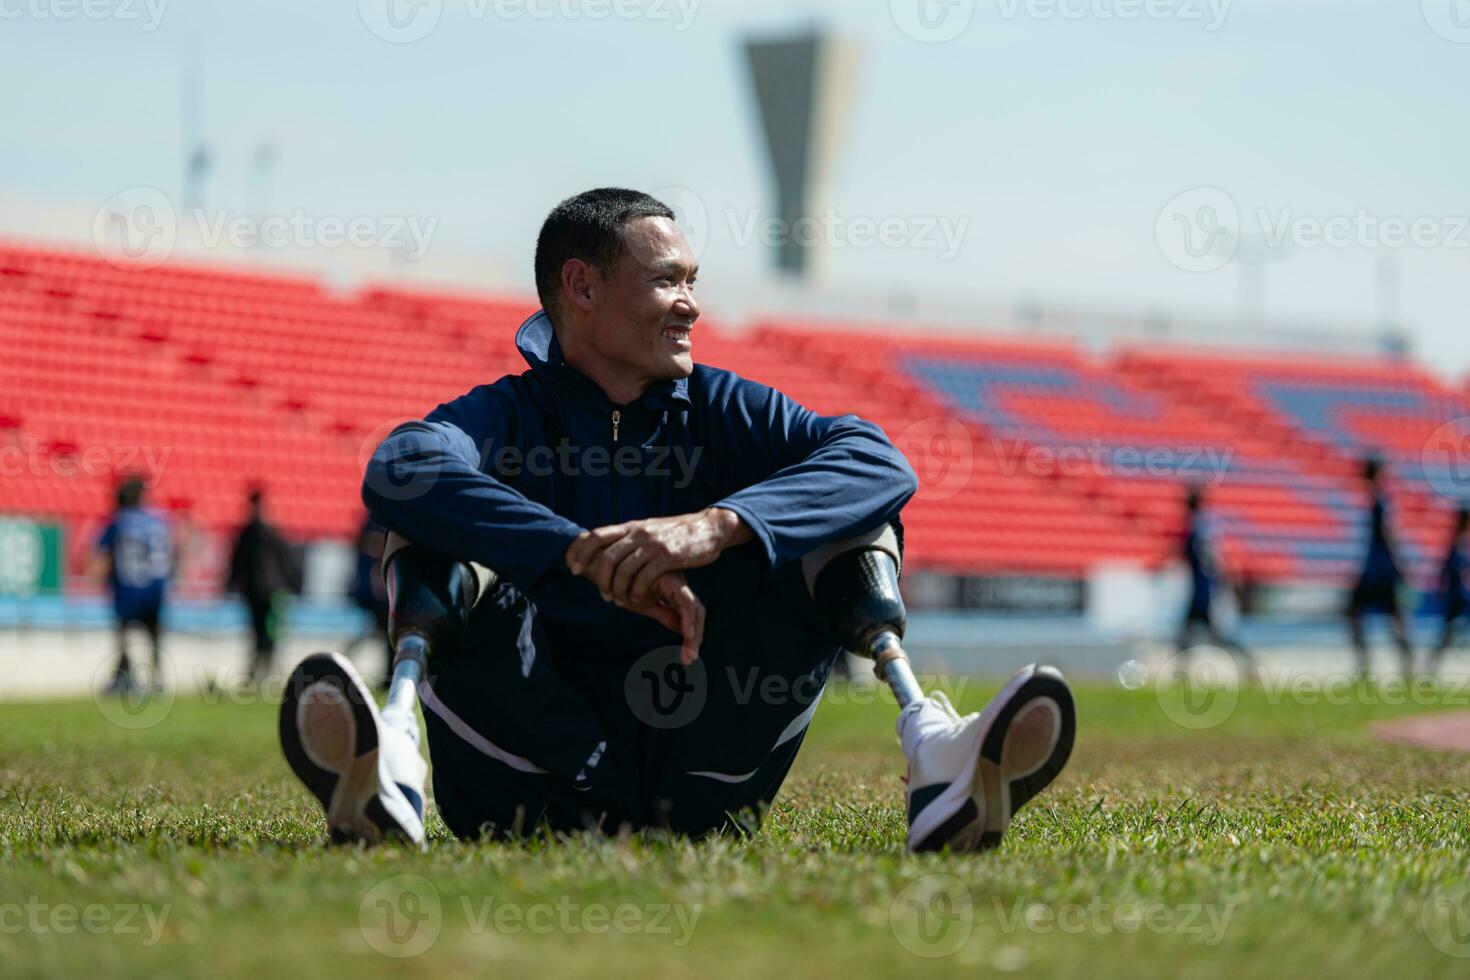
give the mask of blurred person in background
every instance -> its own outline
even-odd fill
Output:
[[[1406,619],[1398,593],[1405,580],[1402,572],[1392,527],[1390,508],[1384,483],[1381,461],[1374,456],[1364,461],[1362,473],[1370,499],[1368,539],[1359,576],[1350,595],[1347,612],[1351,640],[1355,649],[1359,679],[1366,679],[1370,673],[1370,654],[1362,622],[1368,612],[1388,614],[1394,641],[1399,650],[1402,673],[1406,680],[1412,677],[1414,656]]]
[[[126,693],[139,689],[128,650],[127,630],[130,625],[140,626],[148,633],[152,648],[151,689],[161,691],[161,613],[174,563],[171,533],[166,519],[157,511],[144,505],[145,487],[141,479],[131,475],[118,486],[114,513],[97,541],[93,562],[95,573],[104,576],[113,599],[118,649],[118,666],[105,690],[110,693]]]
[[[1428,667],[1430,675],[1438,675],[1444,654],[1453,643],[1459,619],[1470,612],[1470,591],[1466,584],[1467,557],[1466,548],[1470,530],[1470,506],[1462,505],[1457,514],[1453,532],[1441,570],[1440,585],[1443,614],[1443,626],[1440,641],[1431,655]]]
[[[285,604],[289,596],[300,589],[300,572],[290,547],[275,528],[266,520],[264,490],[257,487],[250,490],[248,498],[248,518],[236,534],[231,553],[226,589],[241,596],[246,605],[253,637],[252,656],[249,667],[249,681],[258,684],[265,678],[272,664]]]
[[[1216,584],[1227,585],[1220,565],[1216,558],[1203,515],[1204,489],[1197,486],[1188,489],[1186,497],[1186,519],[1180,555],[1190,574],[1191,587],[1190,598],[1176,641],[1176,653],[1182,657],[1190,650],[1199,634],[1203,633],[1206,642],[1228,651],[1247,677],[1255,675],[1254,657],[1239,641],[1223,632],[1214,620],[1213,601]]]
[[[368,633],[349,644],[349,650],[357,649],[365,641],[376,640],[383,648],[386,660],[381,685],[386,689],[391,679],[393,650],[388,638],[389,602],[381,566],[386,542],[386,530],[370,516],[366,514],[357,539],[357,558],[349,596],[356,605],[372,617],[372,627]]]

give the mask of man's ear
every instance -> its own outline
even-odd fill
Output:
[[[590,312],[596,304],[596,291],[600,284],[600,278],[590,264],[580,259],[569,259],[563,265],[561,279],[564,301],[571,303],[584,312]]]

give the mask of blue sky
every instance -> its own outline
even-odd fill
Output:
[[[1266,307],[1270,318],[1368,324],[1380,306],[1377,272],[1387,256],[1398,270],[1400,311],[1422,356],[1444,371],[1470,371],[1470,333],[1463,325],[1470,269],[1470,174],[1464,94],[1470,87],[1470,33],[1449,17],[1453,0],[1148,0],[1156,16],[1122,17],[1131,0],[886,0],[794,4],[730,0],[621,0],[641,18],[571,16],[576,0],[444,0],[433,30],[414,43],[388,43],[365,26],[388,0],[260,0],[242,5],[174,0],[92,0],[94,17],[76,11],[82,0],[0,0],[0,85],[8,92],[0,144],[0,198],[92,206],[137,184],[177,192],[180,163],[177,81],[187,65],[204,66],[209,138],[219,157],[208,188],[212,208],[244,209],[247,154],[265,136],[282,147],[271,195],[274,207],[338,215],[413,214],[438,220],[427,264],[455,255],[483,258],[485,284],[530,289],[530,248],[544,211],[561,197],[594,184],[689,188],[709,213],[705,283],[760,283],[769,260],[765,249],[739,240],[743,222],[766,209],[771,190],[737,40],[821,23],[856,42],[862,52],[850,121],[824,200],[846,219],[946,220],[965,229],[953,255],[933,247],[840,247],[826,256],[829,287],[883,285],[1007,304],[1024,297],[1085,306],[1231,316],[1239,309],[1235,262],[1197,273],[1178,268],[1159,239],[1158,218],[1181,193],[1198,187],[1225,193],[1248,245],[1274,228],[1291,229],[1292,247],[1268,249]],[[954,39],[930,44],[903,32],[921,1],[936,24],[968,24]],[[1428,221],[1421,244],[1387,249],[1373,235],[1394,219]],[[1312,226],[1358,217],[1343,248],[1314,242]],[[90,228],[59,220],[48,236],[86,241]]]

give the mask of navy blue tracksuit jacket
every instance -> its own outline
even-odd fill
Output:
[[[487,822],[503,831],[508,818],[485,801],[464,800],[454,816],[445,798],[475,795],[472,785],[504,776],[531,780],[501,791],[520,798],[523,819],[557,819],[545,773],[573,780],[608,754],[618,754],[622,781],[637,782],[643,798],[688,796],[687,786],[670,785],[667,754],[629,718],[622,686],[631,662],[652,649],[678,644],[677,636],[651,620],[602,601],[593,584],[566,571],[564,553],[580,531],[634,519],[682,514],[717,505],[740,514],[756,540],[687,575],[709,612],[701,663],[710,673],[712,707],[679,735],[685,743],[708,721],[710,743],[727,742],[767,708],[729,668],[757,645],[770,665],[826,674],[836,641],[815,631],[795,560],[815,547],[894,520],[917,486],[913,470],[876,425],[852,416],[820,417],[779,392],[716,368],[697,364],[690,378],[656,384],[634,403],[615,406],[595,384],[565,363],[544,311],[524,322],[515,340],[530,369],[476,389],[395,430],[371,458],[362,496],[374,519],[419,544],[496,569],[503,583],[475,612],[463,655],[433,665],[434,680],[424,697],[440,807],[456,832],[471,833]],[[772,710],[770,725],[794,723],[790,710]],[[648,814],[634,814],[631,822],[655,822]]]

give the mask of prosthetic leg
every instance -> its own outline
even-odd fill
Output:
[[[293,672],[284,693],[279,723],[282,750],[292,769],[323,806],[332,840],[374,842],[390,838],[423,844],[427,767],[419,750],[419,731],[414,705],[431,656],[462,641],[470,612],[495,579],[487,570],[446,558],[390,536],[385,572],[392,602],[389,629],[396,656],[388,700],[381,712],[354,665],[338,653],[319,653],[306,658]]]
[[[458,561],[413,545],[399,535],[389,533],[384,552],[384,575],[389,597],[388,639],[395,655],[388,695],[383,715],[388,723],[401,723],[407,718],[416,741],[418,731],[413,712],[420,683],[427,670],[429,659],[435,651],[444,652],[462,643],[471,610],[496,582],[495,573],[484,566]]]
[[[893,527],[886,525],[872,532],[819,548],[803,558],[803,573],[816,606],[845,649],[874,661],[874,675],[889,685],[901,709],[925,698],[901,643],[906,625],[906,612],[899,588],[901,552]]]
[[[818,549],[803,559],[803,571],[816,606],[847,650],[873,659],[877,676],[889,685],[901,709],[896,728],[909,764],[907,778],[908,849],[916,851],[976,851],[998,846],[1015,812],[1056,778],[1068,760],[1075,735],[1075,705],[1069,688],[1055,668],[1031,665],[1016,673],[983,711],[961,718],[942,692],[926,695],[919,686],[901,643],[907,618],[897,583],[901,556],[895,531],[889,526]]]

